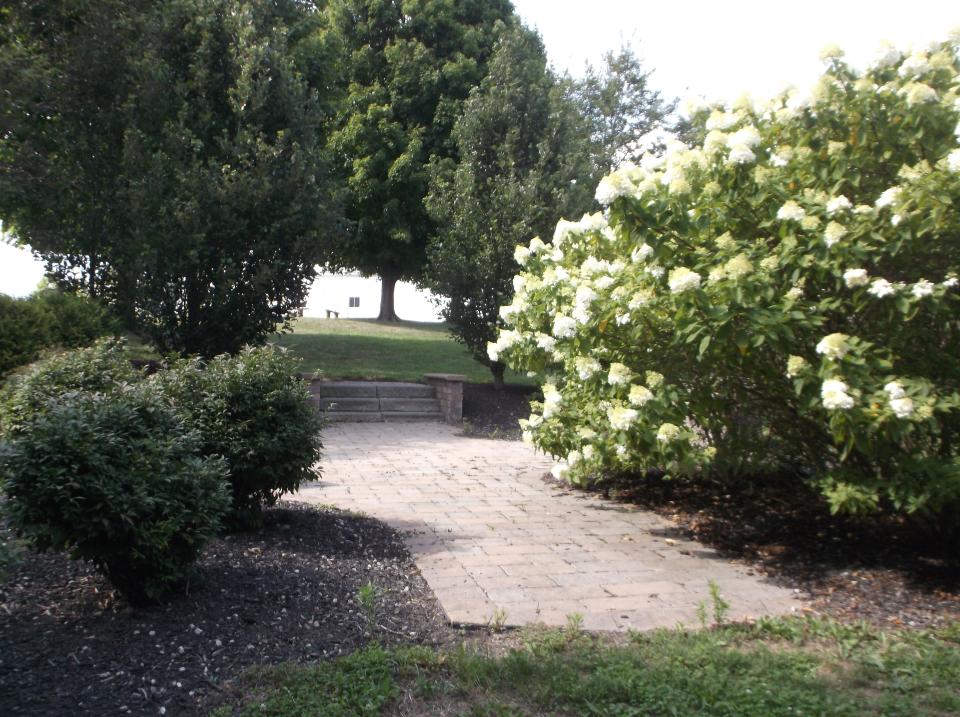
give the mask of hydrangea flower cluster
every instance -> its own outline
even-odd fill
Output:
[[[542,399],[522,424],[525,439],[558,459],[555,473],[580,482],[610,472],[661,470],[680,477],[708,469],[741,475],[787,467],[814,472],[838,508],[855,509],[875,505],[881,493],[905,510],[929,509],[960,493],[956,435],[960,435],[960,347],[958,279],[960,265],[960,42],[955,38],[908,54],[887,46],[863,73],[848,67],[834,48],[825,53],[825,75],[807,92],[788,90],[764,105],[745,98],[730,106],[701,106],[690,117],[704,139],[698,147],[670,141],[665,151],[614,171],[599,183],[595,198],[604,211],[560,223],[549,243],[538,238],[516,249],[515,298],[501,313],[505,326],[489,354],[515,368],[546,377]]]

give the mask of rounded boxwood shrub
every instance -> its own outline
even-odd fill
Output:
[[[282,348],[269,346],[246,348],[235,356],[222,355],[207,362],[197,359],[186,359],[171,365],[151,378],[200,435],[205,454],[226,457],[233,501],[228,523],[235,528],[245,529],[258,526],[262,519],[262,507],[274,505],[282,494],[294,491],[305,481],[317,477],[313,467],[320,458],[322,418],[310,402],[306,383],[296,374],[297,362]]]
[[[58,400],[60,396],[72,392],[85,392],[108,393],[141,380],[141,373],[132,366],[123,339],[107,338],[98,341],[90,347],[53,354],[31,366],[21,373],[9,379],[0,398],[0,434],[14,432],[23,424]]]
[[[139,384],[122,386],[109,393],[69,392],[49,401],[41,411],[35,411],[0,446],[0,474],[5,484],[8,516],[17,533],[39,549],[68,549],[73,558],[91,561],[134,605],[155,600],[185,582],[203,544],[216,534],[230,501],[223,458],[202,456],[200,439],[150,385]]]
[[[501,312],[507,327],[490,347],[491,359],[546,376],[542,400],[524,426],[526,437],[558,460],[554,473],[580,480],[607,473],[661,469],[685,477],[708,469],[731,477],[785,470],[816,478],[835,510],[873,510],[884,505],[920,516],[949,516],[960,500],[960,117],[960,41],[956,38],[906,55],[888,46],[864,73],[850,68],[834,48],[824,55],[827,71],[809,94],[790,90],[762,107],[745,98],[731,106],[706,106],[692,113],[705,141],[694,148],[673,141],[664,153],[620,169],[601,181],[595,197],[606,210],[575,222],[561,221],[550,243],[535,239],[515,252],[523,270],[514,280],[517,296]]]
[[[51,318],[45,310],[35,302],[0,294],[0,377],[17,367],[35,360],[44,348],[48,346],[51,329]]]

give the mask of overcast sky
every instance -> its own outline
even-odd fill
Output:
[[[746,90],[757,97],[771,96],[788,85],[804,86],[813,83],[822,67],[817,57],[823,46],[834,42],[846,50],[851,63],[862,67],[870,58],[883,39],[903,48],[945,38],[951,29],[960,27],[960,4],[953,0],[912,0],[905,2],[846,0],[804,0],[797,2],[756,1],[686,2],[679,0],[513,0],[523,20],[541,32],[551,61],[557,68],[579,74],[587,61],[598,65],[604,53],[629,43],[654,71],[653,83],[669,97],[701,96],[710,99],[734,99]],[[29,293],[42,278],[42,269],[25,252],[0,243],[0,292],[18,295]]]

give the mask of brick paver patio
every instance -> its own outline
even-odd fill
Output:
[[[730,619],[792,612],[803,605],[789,590],[775,586],[697,543],[675,538],[670,522],[654,514],[592,496],[563,491],[541,480],[552,462],[522,443],[461,437],[457,427],[434,423],[329,424],[324,433],[323,480],[305,485],[293,499],[361,511],[400,529],[419,567],[452,623],[477,624],[499,619],[509,626],[537,622],[563,626],[571,613],[582,613],[584,628],[598,630],[648,629],[656,626],[697,625],[696,610],[699,601],[709,601],[709,581],[715,579],[730,606]]]

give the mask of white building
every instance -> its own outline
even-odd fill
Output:
[[[376,318],[379,312],[381,283],[377,277],[365,278],[356,273],[343,274],[319,274],[313,285],[303,312],[305,317],[326,318],[328,311],[338,313],[340,318]],[[406,282],[397,282],[395,289],[395,311],[401,320],[428,322],[441,321],[437,307],[431,300],[432,294]]]

